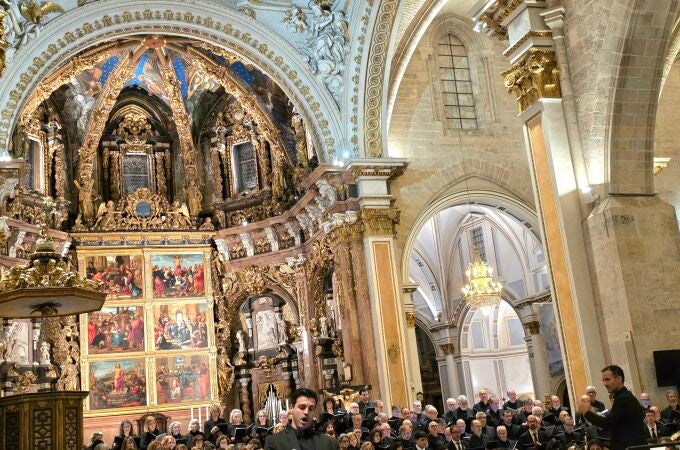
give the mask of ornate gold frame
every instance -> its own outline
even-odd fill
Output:
[[[143,293],[141,297],[133,299],[119,298],[109,298],[104,305],[108,307],[123,306],[144,306],[145,351],[98,354],[89,354],[87,335],[88,314],[84,314],[79,317],[81,330],[80,336],[81,354],[81,386],[86,392],[89,388],[89,369],[92,362],[145,357],[145,366],[147,406],[94,410],[90,410],[90,399],[85,399],[84,417],[99,417],[112,415],[139,414],[149,412],[173,410],[198,406],[206,406],[214,402],[218,397],[217,372],[213,290],[211,274],[211,247],[205,243],[197,245],[179,245],[160,247],[76,247],[81,274],[85,275],[86,267],[86,258],[92,256],[109,256],[113,254],[125,256],[143,255]],[[210,374],[210,398],[206,400],[158,405],[156,391],[156,357],[170,357],[179,355],[186,356],[202,355],[207,356]],[[206,303],[206,321],[208,333],[208,347],[199,349],[156,350],[153,335],[153,305],[177,304],[180,303],[195,304]],[[171,255],[193,253],[203,255],[204,279],[204,295],[200,297],[191,297],[154,299],[151,275],[151,256],[161,254]],[[116,234],[102,236],[103,240],[120,238]]]

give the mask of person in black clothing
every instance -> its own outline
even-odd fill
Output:
[[[540,422],[539,418],[533,415],[528,415],[527,422],[528,430],[519,437],[518,444],[518,448],[522,448],[522,446],[533,444],[538,448],[543,449],[545,444],[551,440],[546,433],[540,430]]]
[[[471,422],[470,448],[485,448],[486,443],[490,440],[488,436],[484,433],[483,427],[480,421],[476,419]]]
[[[515,414],[514,419],[515,424],[521,426],[524,424],[526,424],[528,416],[532,414],[533,402],[530,398],[524,398],[523,401],[523,405],[522,409]]]
[[[589,402],[580,401],[579,406],[579,412],[590,422],[611,433],[610,450],[623,450],[630,446],[645,444],[643,424],[644,416],[643,408],[635,397],[624,385],[625,378],[623,370],[619,366],[611,365],[602,369],[602,377],[603,383],[613,398],[613,404],[608,414],[604,417],[590,410]]]
[[[489,408],[486,413],[488,426],[495,428],[501,423],[501,417],[500,402],[497,397],[491,397],[489,404]]]
[[[473,410],[475,413],[482,412],[486,413],[489,408],[489,393],[486,388],[482,388],[479,392],[480,401],[473,406]]]
[[[205,421],[203,429],[208,441],[215,445],[216,440],[219,435],[219,429],[216,425],[227,422],[222,418],[222,408],[218,405],[212,405],[209,410],[210,418]]]
[[[509,440],[517,440],[522,433],[523,432],[521,426],[517,425],[513,422],[512,412],[509,410],[503,410],[502,417],[502,421],[500,425],[504,426],[506,430]]]
[[[466,424],[466,428],[469,432],[471,422],[474,418],[474,411],[468,407],[468,402],[467,397],[461,394],[458,398],[458,407],[456,410],[456,420],[464,420]]]
[[[437,421],[431,421],[428,426],[428,436],[427,434],[428,442],[428,447],[432,450],[442,450],[446,448],[446,444],[445,439],[442,435],[437,432],[439,427]]]
[[[563,431],[555,436],[555,439],[562,444],[582,443],[584,437],[583,433],[574,430],[574,420],[570,417],[565,417],[563,424]]]
[[[90,445],[86,448],[89,450],[94,450],[97,445],[102,444],[103,444],[103,433],[101,432],[93,432],[91,436],[91,440]]]
[[[112,445],[112,449],[117,450],[122,449],[122,445],[125,438],[129,436],[135,437],[134,436],[132,423],[129,419],[125,419],[121,422],[118,435],[115,437]]]
[[[461,430],[455,426],[450,427],[452,439],[448,446],[448,450],[467,450],[469,447],[469,443],[467,440],[463,440]]]
[[[140,450],[146,450],[149,444],[155,440],[160,433],[159,429],[157,428],[157,424],[156,420],[153,415],[149,415],[145,419],[143,427],[143,432],[141,436]]]
[[[315,432],[312,426],[313,422],[313,416],[319,396],[312,390],[304,388],[297,388],[291,396],[291,410],[292,420],[289,427],[285,430],[267,437],[265,445],[265,450],[288,450],[292,449],[307,450],[337,450],[339,442],[327,435]]]
[[[493,448],[513,448],[516,442],[516,440],[509,439],[508,431],[504,425],[499,425],[496,429],[496,438],[495,443]]]
[[[606,406],[600,401],[596,399],[597,393],[597,392],[594,386],[587,386],[586,391],[586,395],[590,396],[591,402],[591,406],[597,410],[597,412],[601,412],[605,410]]]
[[[513,389],[509,389],[507,392],[508,399],[503,405],[504,410],[508,409],[513,410],[519,412],[518,410],[523,407],[523,401],[517,398],[517,392]]]
[[[548,407],[547,412],[553,415],[555,424],[559,423],[559,417],[561,412],[564,411],[570,412],[568,408],[561,406],[561,402],[558,396],[554,395],[550,397],[550,406]]]
[[[456,400],[453,398],[448,398],[446,401],[446,407],[447,409],[443,417],[447,424],[455,423],[456,419],[457,419],[456,414],[456,410],[458,406]]]
[[[359,411],[362,417],[366,419],[366,408],[370,408],[374,407],[373,402],[369,400],[369,390],[368,386],[363,386],[359,391],[359,400],[357,403],[359,406]]]
[[[666,393],[666,398],[669,405],[661,411],[661,419],[666,423],[667,423],[671,431],[675,431],[678,427],[680,425],[680,421],[677,419],[677,415],[680,411],[680,407],[678,404],[678,396],[676,390],[667,390]],[[676,418],[673,417],[673,411],[676,411]]]
[[[660,422],[656,421],[655,412],[651,410],[647,410],[645,413],[645,424],[644,428],[645,432],[645,437],[649,443],[656,443],[660,437],[667,436],[666,427]]]

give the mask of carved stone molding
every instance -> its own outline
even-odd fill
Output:
[[[351,169],[352,176],[356,179],[360,177],[387,177],[388,181],[393,179],[403,174],[406,168],[405,164],[400,166],[358,166]]]
[[[559,77],[559,69],[556,64],[555,52],[548,49],[530,48],[522,58],[509,69],[503,72],[504,83],[510,92],[514,92],[517,98],[519,112],[522,112],[541,98],[561,98],[561,93]]]
[[[411,328],[415,327],[416,316],[416,312],[410,311],[409,311],[405,313],[406,323],[407,327]]]
[[[396,208],[373,208],[369,209],[361,209],[361,219],[364,225],[365,235],[370,236],[386,235],[393,236],[395,233],[394,225],[399,223],[399,219],[400,211]]]
[[[381,132],[382,120],[383,88],[390,38],[399,4],[398,0],[382,0],[379,4],[379,8],[373,32],[369,54],[364,103],[365,107],[364,126],[364,145],[366,156],[373,157],[383,157],[383,137]]]
[[[539,321],[535,320],[537,321],[531,321],[524,324],[526,331],[531,335],[535,335],[540,333],[540,326]]]
[[[455,345],[452,343],[444,343],[446,344],[441,344],[440,347],[445,356],[454,355],[455,353]]]

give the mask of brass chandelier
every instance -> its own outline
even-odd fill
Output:
[[[493,269],[487,262],[482,260],[480,250],[476,245],[473,250],[474,256],[473,262],[469,263],[465,272],[468,282],[462,287],[463,298],[470,308],[487,308],[495,306],[500,302],[502,293],[502,284],[494,280],[493,275]]]

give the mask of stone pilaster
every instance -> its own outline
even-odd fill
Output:
[[[562,100],[561,74],[557,64],[552,32],[544,21],[545,1],[525,0],[501,1],[483,2],[474,14],[478,28],[492,35],[508,40],[509,46],[504,52],[513,66],[502,73],[506,87],[517,97],[519,117],[524,126],[526,146],[531,167],[536,205],[541,219],[541,234],[547,253],[551,276],[551,295],[556,305],[556,313],[569,390],[573,402],[588,386],[600,379],[600,370],[604,363],[601,338],[598,327],[592,282],[588,269],[588,260],[583,230],[581,225],[584,210],[577,177]],[[539,347],[532,337],[527,344],[537,352]]]
[[[417,364],[417,360],[411,361],[407,354],[407,347],[404,330],[405,320],[395,248],[394,224],[398,222],[399,211],[392,207],[392,197],[389,192],[389,181],[402,173],[406,165],[405,160],[391,159],[354,159],[349,162],[347,168],[354,176],[357,182],[364,234],[363,242],[365,263],[367,268],[368,294],[375,347],[378,376],[381,381],[380,388],[380,397],[387,405],[394,404],[406,405],[409,399],[408,375],[410,371],[409,364]]]
[[[602,333],[608,348],[607,360],[624,367],[628,384],[637,393],[642,391],[651,392],[654,398],[663,399],[663,388],[657,388],[652,351],[675,349],[680,339],[678,297],[680,289],[680,237],[674,208],[655,196],[609,196],[593,210],[586,223],[590,239],[593,275],[596,282],[600,311]]]
[[[551,379],[548,364],[547,354],[544,337],[540,334],[540,329],[538,320],[533,320],[525,323],[525,340],[529,356],[534,387],[534,394],[536,399],[540,399],[546,394],[551,394]]]

